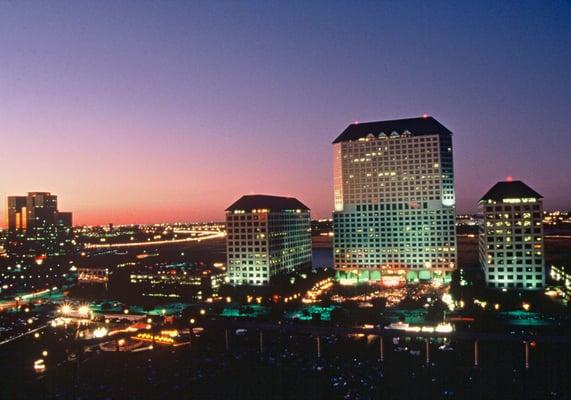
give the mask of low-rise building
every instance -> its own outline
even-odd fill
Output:
[[[225,275],[224,270],[213,268],[200,268],[193,265],[183,264],[172,264],[168,265],[156,265],[139,267],[132,271],[129,277],[131,294],[138,295],[144,297],[167,298],[178,298],[188,300],[205,300],[206,298],[218,295],[218,288],[224,283]]]

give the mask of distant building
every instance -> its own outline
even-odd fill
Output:
[[[224,271],[213,268],[199,268],[191,265],[180,264],[176,265],[158,265],[139,267],[132,271],[129,276],[130,286],[128,292],[132,295],[160,299],[167,299],[171,300],[176,299],[201,301],[213,296],[217,296],[219,287],[223,284],[225,275]]]
[[[571,297],[571,272],[567,271],[565,267],[559,267],[552,265],[550,270],[550,274],[551,278],[563,293],[563,297],[568,301]]]
[[[311,240],[310,213],[308,207],[295,198],[265,195],[247,195],[242,197],[226,209],[227,239],[227,268],[228,280],[231,285],[268,285],[272,277],[281,274],[292,272],[302,267],[311,265]]]
[[[367,281],[380,281],[387,286],[433,279],[448,282],[456,265],[455,202],[452,144],[452,132],[432,117],[417,118],[350,124],[333,142],[334,192],[335,211],[333,216],[334,238],[334,263],[340,283],[353,283]]]
[[[57,204],[57,196],[47,192],[29,192],[27,198],[26,202],[27,220],[27,224],[26,228],[29,230],[34,229],[38,230],[49,229],[57,224],[57,217],[58,213]]]
[[[9,253],[19,256],[60,255],[67,253],[72,246],[71,242],[72,212],[58,212],[57,201],[57,196],[47,192],[29,192],[27,196],[9,196],[7,202],[8,232],[8,239],[7,248]]]
[[[109,283],[109,272],[108,268],[102,267],[82,267],[77,269],[77,280],[78,284],[94,284]]]
[[[27,217],[26,206],[27,196],[9,196],[7,202],[8,200],[7,210],[8,230],[12,231],[25,229],[27,225],[26,219]]]
[[[545,283],[544,245],[542,221],[543,214],[542,207],[542,196],[521,181],[503,181],[495,184],[481,199],[479,203],[482,209],[484,219],[480,235],[479,254],[480,262],[484,271],[488,287],[493,288],[522,289],[530,290],[543,288]]]
[[[62,226],[65,227],[72,228],[73,226],[73,222],[72,213],[70,212],[58,212],[57,217],[57,224]]]

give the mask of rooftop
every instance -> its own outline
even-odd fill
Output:
[[[309,208],[295,198],[278,196],[257,194],[258,195],[245,195],[243,196],[227,208],[226,211],[244,210],[249,211],[255,209],[268,209],[273,211],[294,210],[298,209],[305,210],[309,210]]]
[[[482,201],[490,200],[501,201],[508,198],[543,198],[543,196],[538,193],[521,181],[499,181],[479,200]]]
[[[440,134],[449,135],[453,133],[435,119],[429,116],[422,117],[393,120],[371,122],[359,123],[354,123],[348,126],[332,143],[357,140],[361,138],[365,138],[371,134],[377,137],[382,133],[389,137],[394,131],[402,135],[406,130],[413,136],[419,136]]]

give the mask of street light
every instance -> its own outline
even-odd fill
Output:
[[[65,304],[61,307],[60,312],[65,315],[66,315],[71,313],[72,309],[70,305],[69,304]]]
[[[78,310],[79,315],[84,316],[84,317],[88,316],[89,312],[90,311],[88,306],[87,305],[83,305],[79,307]]]

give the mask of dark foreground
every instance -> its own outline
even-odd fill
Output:
[[[257,331],[243,336],[229,335],[230,351],[225,351],[224,331],[211,331],[193,340],[192,347],[158,347],[152,351],[136,353],[106,353],[88,352],[81,358],[66,362],[39,375],[30,366],[18,365],[16,352],[30,351],[24,343],[1,353],[2,379],[0,398],[7,399],[374,399],[569,399],[571,395],[571,358],[568,346],[552,343],[540,343],[530,351],[530,369],[525,370],[523,346],[519,343],[501,342],[484,342],[480,344],[479,367],[474,367],[473,344],[468,342],[450,343],[451,351],[439,350],[442,338],[431,342],[430,363],[426,365],[424,340],[403,340],[397,344],[385,340],[384,363],[379,360],[379,343],[374,336],[355,338],[321,337],[321,358],[317,358],[315,337],[307,335],[289,336],[272,333],[265,333],[261,353]]]

